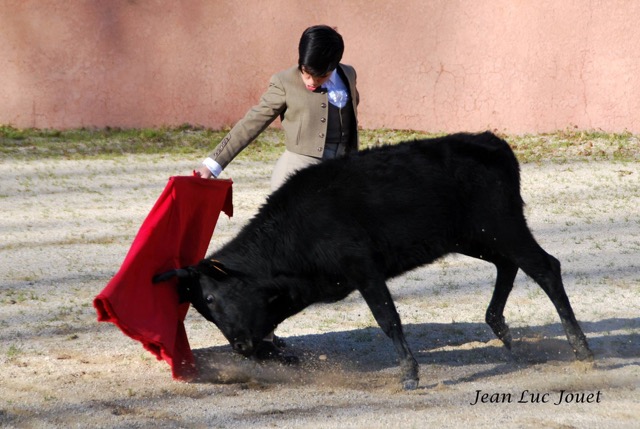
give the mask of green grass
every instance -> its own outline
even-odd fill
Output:
[[[23,350],[18,346],[15,345],[11,345],[7,351],[6,355],[8,359],[14,359],[18,357],[22,354],[23,354]]]
[[[119,128],[58,130],[17,129],[9,126],[0,126],[0,157],[22,159],[53,158],[68,158],[72,159],[98,157],[112,157],[131,154],[189,154],[205,152],[224,136],[224,131],[216,131],[185,126],[176,128],[144,129],[120,129]]]
[[[82,159],[89,158],[112,158],[132,154],[159,154],[198,157],[207,155],[229,130],[215,130],[187,125],[174,128],[136,129],[121,129],[117,128],[57,130],[37,129],[19,129],[6,125],[0,127],[0,159],[27,160],[31,159],[54,158]],[[583,131],[567,130],[548,134],[524,135],[500,135],[509,142],[521,162],[538,162],[542,161],[565,162],[572,160],[607,160],[640,161],[640,136],[629,133],[606,133],[598,131]],[[240,158],[255,160],[275,160],[283,151],[283,134],[281,130],[269,128],[241,153]],[[408,130],[375,129],[359,131],[362,148],[396,143],[405,140],[442,135]]]

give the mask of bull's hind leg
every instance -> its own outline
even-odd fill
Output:
[[[586,337],[583,332],[576,319],[562,282],[560,262],[540,248],[540,254],[536,257],[526,258],[520,261],[520,265],[524,272],[536,281],[546,293],[553,303],[559,315],[568,340],[571,345],[576,356],[580,360],[589,360],[593,358],[593,354],[588,345]]]
[[[527,229],[525,233],[518,235],[518,242],[513,244],[509,251],[516,264],[543,289],[554,305],[558,313],[568,340],[573,349],[576,356],[579,360],[593,359],[593,355],[588,345],[587,340],[575,316],[562,282],[560,262],[554,257],[545,252],[538,244]]]
[[[501,257],[497,257],[490,261],[495,264],[497,271],[497,275],[496,282],[492,298],[486,312],[485,318],[486,322],[491,328],[496,335],[503,343],[507,349],[511,350],[512,337],[508,326],[503,315],[507,299],[513,287],[514,280],[518,271],[518,267],[513,262]]]
[[[365,285],[358,288],[363,297],[371,310],[378,324],[388,337],[392,340],[395,347],[400,358],[401,375],[403,388],[406,390],[412,390],[417,388],[419,380],[418,371],[419,367],[406,341],[399,316],[396,309],[389,291],[384,280],[379,280],[368,279],[358,284]]]
[[[515,277],[517,276],[518,267],[515,263],[490,249],[480,245],[466,249],[463,253],[469,256],[488,261],[494,264],[497,270],[497,276],[494,291],[489,305],[486,312],[485,318],[486,322],[495,334],[503,343],[507,349],[511,350],[512,337],[508,326],[504,317],[504,311],[506,303],[513,286]]]

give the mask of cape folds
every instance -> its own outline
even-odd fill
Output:
[[[155,284],[151,283],[153,276],[173,269],[196,264],[204,257],[221,211],[232,217],[232,180],[205,180],[198,177],[170,177],[167,185],[140,228],[120,269],[99,295],[93,300],[99,321],[113,322],[128,336],[139,341],[159,360],[164,359],[171,366],[173,379],[190,380],[198,374],[183,323],[189,308],[189,303],[178,303],[177,279]]]

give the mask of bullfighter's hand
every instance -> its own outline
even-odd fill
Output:
[[[211,172],[206,166],[203,165],[194,170],[194,175],[198,176],[204,179],[206,179],[215,178]]]

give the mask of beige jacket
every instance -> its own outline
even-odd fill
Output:
[[[262,96],[258,104],[252,107],[247,113],[231,130],[208,156],[214,160],[224,169],[233,159],[279,116],[285,133],[285,145],[288,150],[295,153],[320,158],[324,150],[328,113],[328,93],[311,92],[305,86],[297,66],[275,74],[271,77],[268,89]],[[350,91],[350,100],[352,104],[356,121],[355,130],[355,148],[357,151],[357,108],[359,97],[356,86],[356,73],[354,68],[340,63],[341,74]]]

